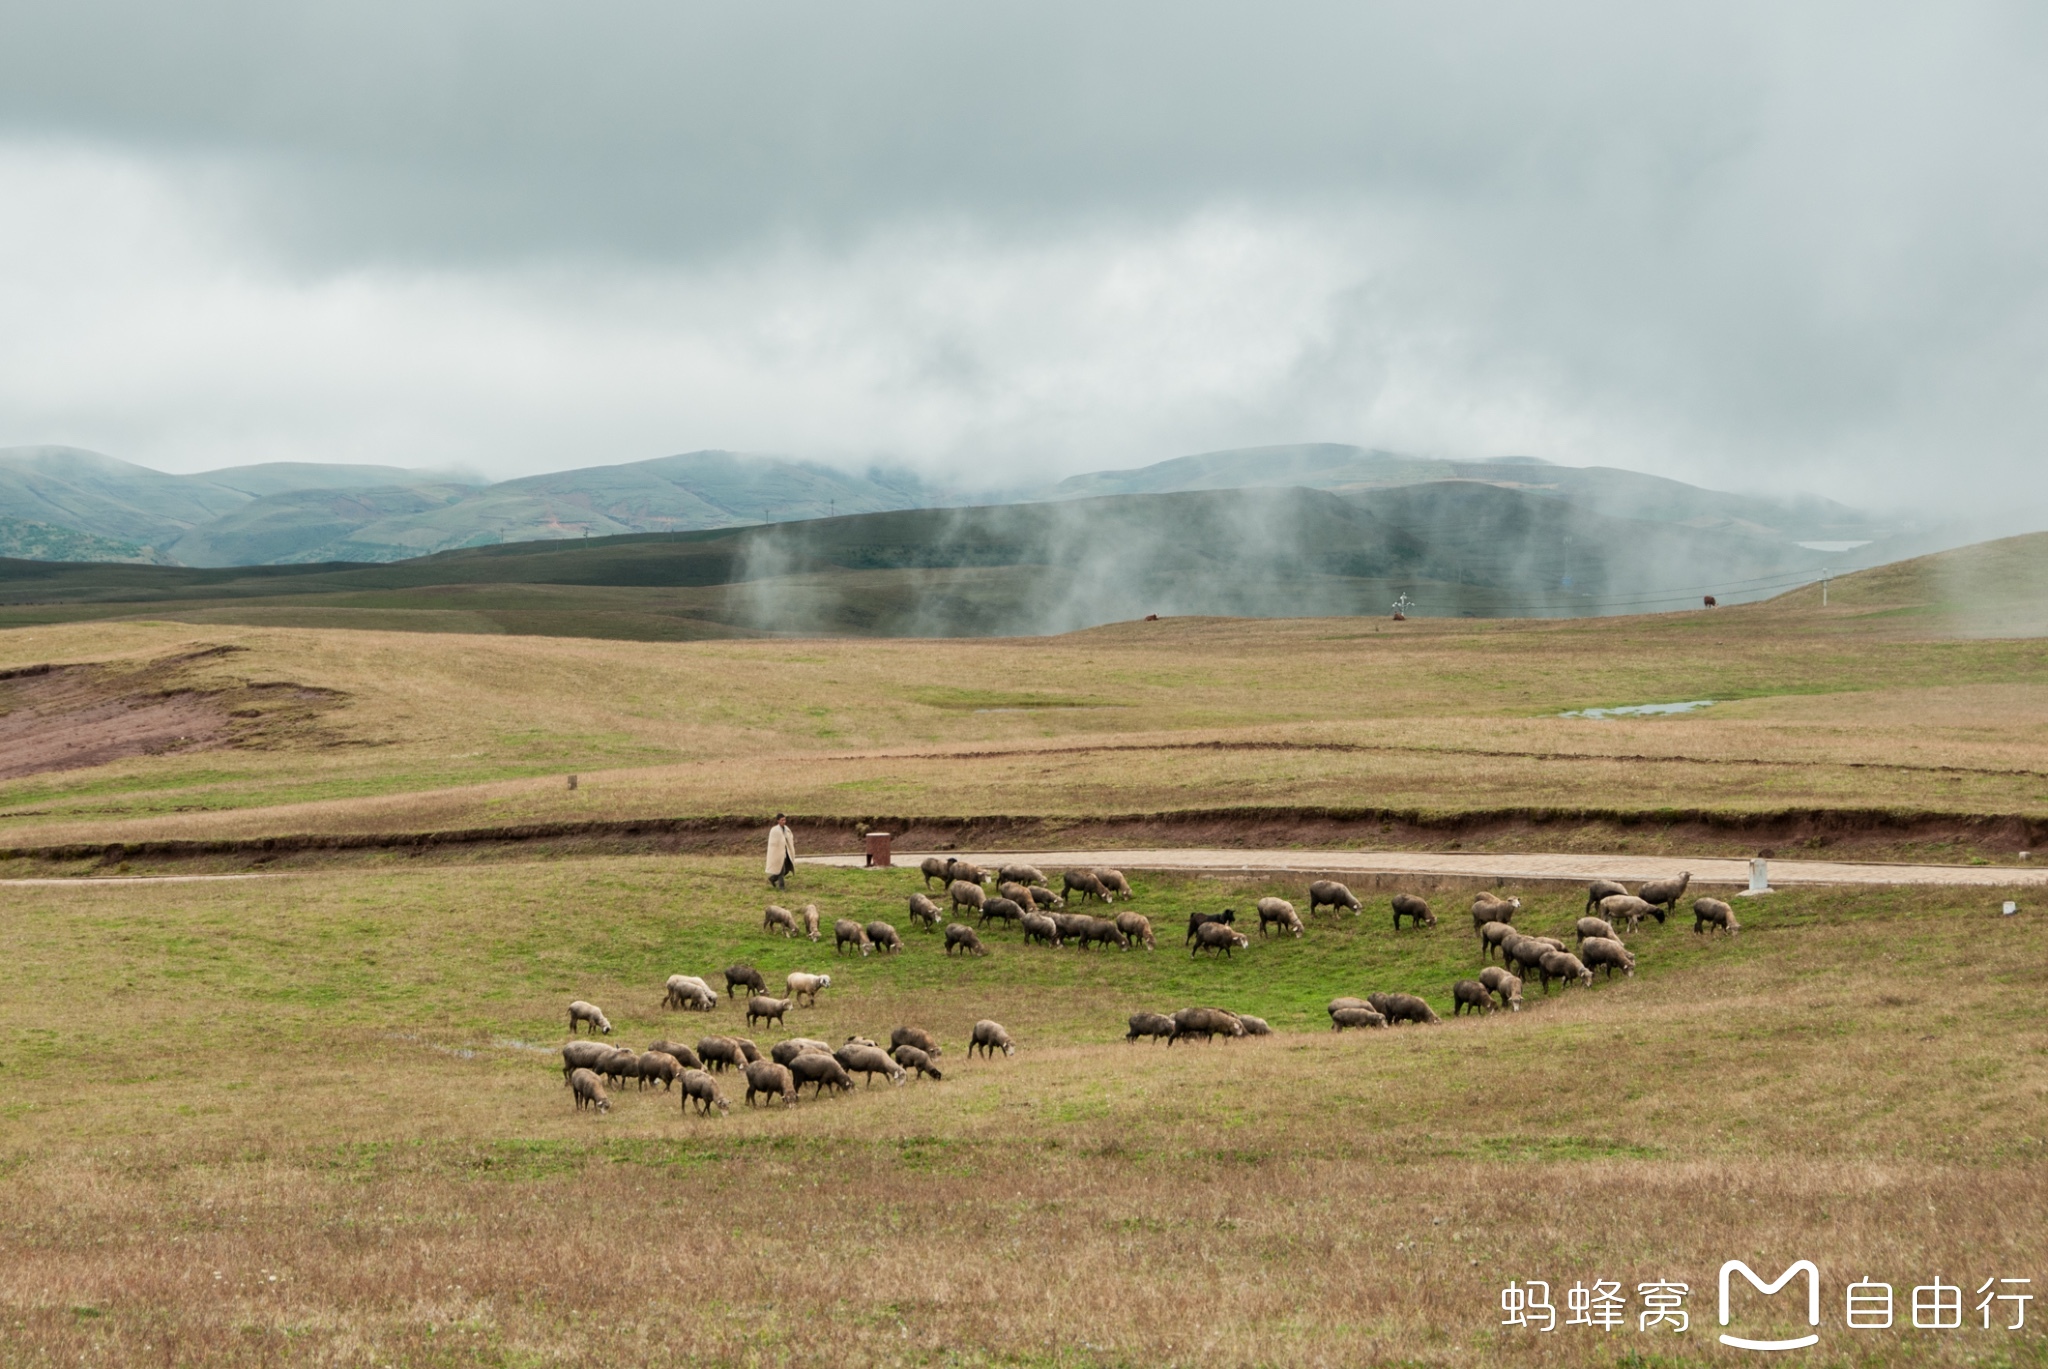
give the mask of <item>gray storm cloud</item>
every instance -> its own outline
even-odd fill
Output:
[[[0,29],[0,443],[69,442],[180,470],[278,457],[468,466],[499,476],[711,446],[901,460],[988,484],[1248,443],[1327,438],[1463,456],[1515,452],[1644,469],[1723,486],[1807,487],[1858,502],[2011,506],[2038,481],[2048,340],[2045,18],[2029,8],[1226,5],[717,5],[621,0],[603,5],[17,6]]]

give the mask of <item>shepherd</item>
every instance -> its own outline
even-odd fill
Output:
[[[778,890],[786,889],[786,879],[794,868],[794,837],[783,813],[778,813],[768,836],[765,870],[770,884]]]

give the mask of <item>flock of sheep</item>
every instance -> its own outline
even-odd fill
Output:
[[[915,1075],[940,1079],[938,1040],[920,1027],[897,1026],[886,1050],[874,1039],[856,1035],[837,1048],[813,1038],[793,1037],[772,1045],[767,1057],[746,1037],[715,1035],[690,1046],[663,1040],[638,1053],[598,1041],[613,1030],[603,1011],[579,999],[567,1009],[573,1038],[562,1050],[563,1074],[578,1109],[610,1110],[605,1081],[679,1090],[682,1109],[704,1115],[729,1108],[712,1072],[736,1068],[746,1081],[746,1103],[778,1097],[793,1106],[801,1087],[851,1089],[854,1074],[882,1075],[898,1086]],[[1689,886],[1690,874],[1643,884],[1634,895],[1613,880],[1594,881],[1569,948],[1562,938],[1526,934],[1513,926],[1522,901],[1482,892],[1471,905],[1482,960],[1502,960],[1452,985],[1453,1013],[1521,1009],[1524,977],[1536,975],[1548,995],[1552,983],[1591,985],[1596,971],[1632,976],[1637,965],[1616,924],[1633,936],[1646,916],[1664,922]],[[1067,871],[1058,895],[1035,867],[1008,864],[991,873],[963,861],[934,857],[921,863],[927,891],[934,879],[944,886],[953,911],[974,910],[983,928],[991,921],[1020,925],[1026,944],[1156,948],[1150,920],[1127,909],[1110,918],[1062,911],[1073,896],[1107,905],[1132,893],[1121,872],[1109,869]],[[791,1008],[813,1005],[832,982],[830,974],[789,973],[780,997],[769,994],[763,974],[745,963],[724,970],[725,995],[737,1003],[744,988],[746,1024],[782,1024]],[[1190,1007],[1171,1014],[1132,1014],[1126,1039],[1192,1040],[1271,1034],[1259,1017],[1214,1007]],[[1334,1031],[1441,1020],[1424,999],[1408,992],[1334,998],[1327,1007]],[[1191,913],[1184,940],[1191,954],[1228,954],[1251,943],[1228,907],[1218,914]],[[836,920],[835,954],[901,952],[902,938],[890,923]],[[676,974],[665,983],[664,1007],[715,1012],[721,995],[702,977]],[[1255,903],[1260,935],[1303,935],[1304,925],[1292,902],[1265,896]],[[814,903],[797,914],[771,904],[764,913],[764,928],[821,941],[820,916]],[[1705,896],[1694,901],[1695,933],[1741,929],[1730,904]],[[1325,907],[1361,912],[1363,903],[1342,883],[1318,880],[1309,886],[1310,915]],[[1016,1043],[999,1023],[983,1019],[972,1028],[969,1053],[1014,1055]],[[1425,899],[1402,892],[1391,899],[1394,926],[1434,927],[1438,920]],[[988,953],[976,929],[955,921],[944,927],[945,952]],[[924,891],[909,899],[911,918],[935,931],[946,915]]]

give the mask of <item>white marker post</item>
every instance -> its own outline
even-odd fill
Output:
[[[1768,880],[1768,861],[1763,858],[1755,858],[1750,861],[1750,884],[1748,889],[1743,892],[1742,896],[1756,896],[1775,892],[1770,886]]]
[[[2005,901],[2003,905],[2002,912],[2002,916],[2015,916],[2018,910],[2018,906],[2016,902],[2012,901]]]

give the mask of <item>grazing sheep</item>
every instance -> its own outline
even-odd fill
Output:
[[[1717,899],[1703,897],[1696,900],[1693,908],[1695,915],[1695,934],[1702,934],[1706,928],[1711,927],[1726,931],[1731,937],[1740,931],[1740,926],[1733,909],[1728,903]]]
[[[573,1034],[579,1033],[582,1024],[588,1023],[594,1032],[610,1035],[612,1027],[604,1013],[594,1005],[577,999],[568,1006],[568,1018]]]
[[[1084,951],[1094,942],[1116,945],[1120,949],[1129,949],[1129,939],[1112,920],[1084,916],[1073,919],[1077,925],[1073,932],[1062,938],[1075,940]]]
[[[1020,918],[1026,944],[1037,940],[1055,948],[1061,944],[1062,938],[1059,926],[1052,918],[1032,912],[1027,912]]]
[[[1004,880],[999,886],[998,891],[1000,896],[1017,904],[1026,912],[1038,911],[1038,906],[1028,886]]]
[[[751,1029],[757,1020],[781,1025],[784,1015],[793,1005],[793,1000],[788,998],[775,998],[764,995],[755,995],[749,999],[746,1009],[746,1023]]]
[[[626,1078],[638,1079],[639,1054],[629,1049],[612,1047],[590,1067],[593,1072],[607,1079],[615,1086],[621,1085]]]
[[[1191,950],[1191,958],[1197,956],[1202,949],[1209,949],[1213,953],[1220,951],[1228,957],[1233,953],[1234,949],[1248,947],[1250,940],[1227,925],[1211,922],[1197,928],[1195,943]]]
[[[701,1039],[696,1048],[704,1069],[721,1071],[729,1067],[739,1067],[747,1063],[743,1052],[734,1038],[721,1036],[714,1036]]]
[[[1226,1010],[1208,1007],[1190,1007],[1173,1013],[1174,1033],[1168,1040],[1169,1047],[1177,1039],[1201,1036],[1205,1041],[1212,1041],[1214,1036],[1237,1037],[1245,1035],[1245,1028],[1237,1015]]]
[[[649,1050],[670,1055],[686,1068],[701,1068],[701,1061],[695,1052],[687,1045],[662,1039],[650,1045]]]
[[[578,1112],[590,1106],[603,1114],[610,1111],[610,1100],[598,1076],[588,1069],[578,1068],[570,1075],[569,1084]]]
[[[815,1006],[817,993],[829,987],[832,981],[830,974],[816,975],[793,971],[785,978],[785,994],[799,1005]]]
[[[728,996],[735,996],[739,987],[744,987],[755,993],[765,993],[766,989],[765,979],[759,971],[748,965],[741,963],[729,967],[723,972]]]
[[[579,1038],[563,1046],[562,1050],[564,1082],[566,1086],[573,1071],[579,1068],[592,1068],[614,1048],[604,1043],[586,1038]]]
[[[1427,902],[1418,896],[1403,893],[1395,895],[1391,901],[1394,930],[1399,931],[1403,916],[1408,917],[1414,926],[1435,926],[1436,919]]]
[[[871,1042],[848,1043],[835,1052],[836,1059],[850,1073],[863,1073],[867,1082],[871,1086],[875,1073],[883,1074],[894,1085],[900,1086],[907,1078],[905,1071],[890,1055]]]
[[[980,884],[957,879],[950,884],[948,889],[953,911],[957,914],[961,908],[970,908],[979,913],[984,910],[987,899],[986,893]]]
[[[723,1114],[729,1111],[729,1106],[719,1090],[713,1077],[701,1069],[685,1069],[680,1078],[682,1108],[687,1111],[692,1100],[698,1103],[699,1115],[707,1115],[714,1106]]]
[[[885,921],[878,920],[867,924],[865,930],[871,944],[881,952],[891,954],[902,951],[903,945],[902,940],[894,927]]]
[[[970,1058],[978,1047],[990,1059],[999,1048],[1007,1057],[1016,1054],[1016,1046],[1007,1031],[996,1021],[983,1019],[973,1026],[969,1051]]]
[[[1506,966],[1524,973],[1539,971],[1542,957],[1556,949],[1539,939],[1516,934],[1502,942],[1503,961]]]
[[[769,1097],[781,1096],[786,1108],[794,1106],[797,1100],[794,1078],[788,1068],[770,1061],[757,1061],[746,1066],[744,1072],[747,1082],[746,1102],[751,1107],[757,1094]]]
[[[1064,908],[1065,900],[1043,884],[1034,884],[1027,888],[1033,903],[1040,910]]]
[[[951,882],[953,861],[949,859],[936,856],[930,856],[921,860],[919,867],[925,887],[929,888],[934,880],[942,887]]]
[[[1089,919],[1087,914],[1052,913],[1047,915],[1058,930],[1062,943],[1078,940]]]
[[[1248,1036],[1267,1036],[1273,1034],[1270,1026],[1264,1019],[1246,1014],[1237,1014],[1238,1019]]]
[[[1324,906],[1334,909],[1341,907],[1355,913],[1362,912],[1362,904],[1343,883],[1332,881],[1317,881],[1308,886],[1312,916]]]
[[[1480,972],[1479,980],[1483,985],[1500,998],[1502,1005],[1512,1011],[1520,1011],[1522,980],[1503,968],[1490,966]]]
[[[970,882],[978,886],[986,885],[991,878],[990,873],[982,868],[963,861],[956,860],[953,865],[952,880]]]
[[[1079,891],[1083,898],[1092,898],[1105,903],[1113,901],[1114,893],[1093,872],[1084,870],[1069,870],[1063,876],[1063,895],[1071,895]]]
[[[1605,879],[1596,879],[1590,884],[1584,910],[1588,914],[1603,900],[1609,897],[1628,895],[1628,890],[1624,885],[1616,881]]]
[[[1645,917],[1653,917],[1661,924],[1666,916],[1662,909],[1638,897],[1627,895],[1616,895],[1603,899],[1598,906],[1601,918],[1611,924],[1625,919],[1630,934],[1634,934]]]
[[[940,1058],[943,1054],[943,1050],[936,1038],[922,1028],[910,1026],[899,1026],[893,1030],[890,1038],[892,1047],[907,1045],[915,1046],[933,1058]]]
[[[1620,968],[1626,977],[1632,977],[1635,969],[1635,957],[1619,940],[1594,937],[1581,943],[1579,954],[1587,969],[1603,968],[1610,980],[1615,969]]]
[[[999,876],[1002,881],[1028,886],[1046,884],[1046,878],[1042,872],[1033,866],[1021,864],[1005,864],[1000,867]]]
[[[1134,897],[1131,887],[1121,872],[1115,869],[1099,868],[1093,872],[1109,893],[1128,901]]]
[[[1226,908],[1219,914],[1190,913],[1187,932],[1183,944],[1193,943],[1200,927],[1211,924],[1234,925],[1235,916],[1234,909]]]
[[[1587,916],[1579,918],[1575,925],[1576,940],[1582,943],[1589,938],[1596,937],[1619,941],[1619,938],[1610,924],[1599,918]]]
[[[1327,1011],[1334,1013],[1340,1009],[1370,1006],[1365,1000],[1353,997],[1341,996],[1331,1000],[1327,1007]]]
[[[872,950],[872,945],[862,925],[858,922],[851,919],[840,919],[835,922],[835,954],[842,953],[848,944],[854,945],[861,956],[866,957]]]
[[[1482,959],[1490,959],[1492,950],[1503,946],[1510,937],[1519,935],[1510,923],[1494,921],[1487,923],[1479,929],[1479,938],[1482,948]]]
[[[763,928],[768,931],[779,930],[787,937],[793,938],[798,932],[798,923],[795,915],[785,908],[775,905],[768,905],[764,912]]]
[[[933,1064],[929,1053],[914,1045],[904,1043],[894,1047],[892,1056],[899,1065],[914,1075],[927,1075],[935,1081],[943,1079],[942,1072]]]
[[[945,953],[950,957],[955,949],[962,949],[973,955],[984,955],[988,953],[973,929],[958,923],[950,923],[945,930]]]
[[[1141,943],[1148,951],[1157,949],[1152,928],[1148,918],[1133,912],[1125,911],[1116,915],[1115,925],[1126,938],[1126,947]]]
[[[1128,1018],[1129,1028],[1126,1042],[1134,1042],[1141,1037],[1165,1038],[1170,1042],[1175,1032],[1175,1024],[1172,1018],[1162,1014],[1147,1012],[1139,1012]]]
[[[1001,921],[1015,922],[1022,918],[1024,909],[1015,901],[1002,896],[986,900],[981,911],[981,921],[984,925],[991,918]]]
[[[1491,920],[1511,924],[1514,916],[1521,910],[1520,898],[1501,899],[1489,893],[1483,892],[1475,898],[1472,908],[1473,923],[1476,930]]]
[[[1421,1024],[1440,1024],[1440,1019],[1423,999],[1415,995],[1403,993],[1390,993],[1370,996],[1371,1003],[1387,1020],[1390,1025],[1405,1021]]]
[[[743,1063],[753,1063],[764,1058],[753,1040],[740,1037],[730,1038],[741,1052]]]
[[[653,1082],[659,1081],[665,1090],[671,1086],[683,1068],[682,1064],[670,1054],[651,1050],[640,1055],[637,1064],[637,1075],[640,1087],[644,1088]]]
[[[820,914],[816,904],[807,904],[802,911],[803,922],[808,939],[814,943],[820,941]]]
[[[1645,902],[1660,907],[1657,918],[1660,924],[1664,922],[1666,914],[1675,910],[1676,903],[1690,884],[1690,871],[1683,871],[1678,877],[1648,882],[1641,886],[1637,896]]]
[[[1483,1015],[1492,1011],[1494,1006],[1490,988],[1479,980],[1462,979],[1453,984],[1454,1017],[1460,1015],[1468,1007]]]
[[[716,1008],[717,994],[700,977],[675,974],[667,979],[665,989],[664,1008],[680,1008],[690,1010],[712,1011]]]
[[[1333,1031],[1363,1028],[1383,1028],[1388,1025],[1385,1017],[1371,1006],[1362,1005],[1334,1008],[1330,1013]]]
[[[908,905],[909,913],[913,920],[923,925],[929,930],[937,930],[942,917],[940,906],[920,892],[910,896]]]
[[[810,1038],[788,1038],[771,1046],[770,1057],[775,1063],[789,1065],[798,1055],[808,1052],[821,1052],[830,1055],[833,1049],[828,1043]]]
[[[1539,973],[1547,995],[1550,979],[1554,976],[1560,979],[1567,988],[1574,981],[1590,987],[1593,979],[1592,973],[1577,956],[1567,951],[1546,949],[1538,961]]]
[[[1298,938],[1303,935],[1303,925],[1292,904],[1286,900],[1275,897],[1262,897],[1256,904],[1262,937],[1268,934],[1269,925],[1277,925]]]
[[[821,1095],[823,1087],[829,1085],[843,1091],[850,1091],[852,1086],[850,1074],[841,1061],[830,1053],[807,1051],[793,1056],[785,1065],[799,1089],[805,1083],[814,1084],[814,1097]]]

